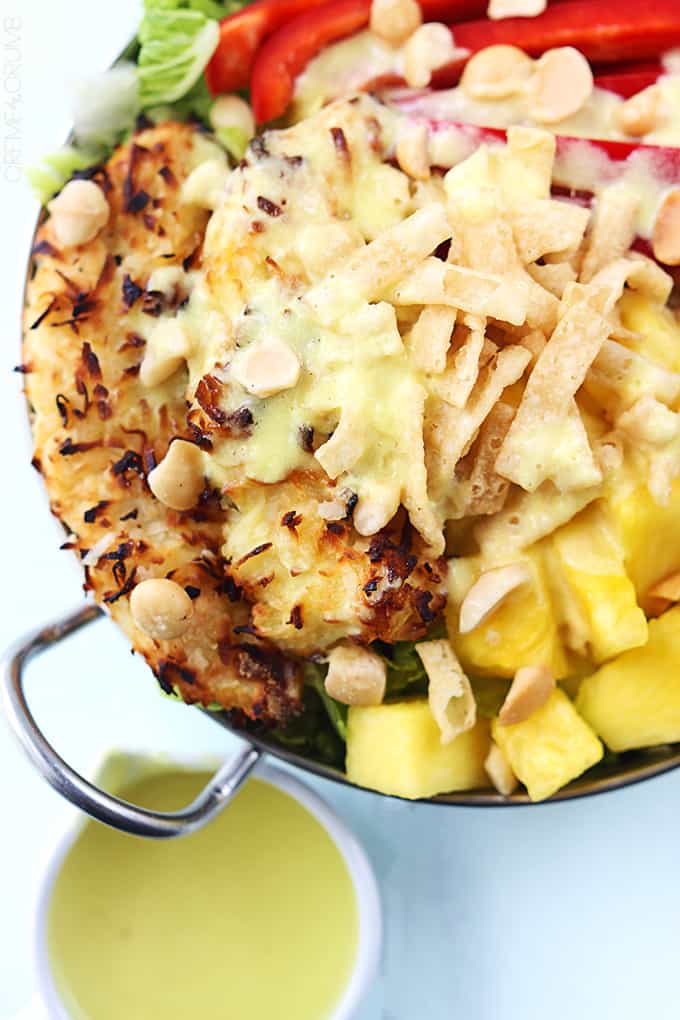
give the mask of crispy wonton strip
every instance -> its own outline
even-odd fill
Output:
[[[521,325],[525,322],[528,299],[528,286],[525,281],[483,273],[444,263],[435,258],[426,258],[394,289],[393,302],[398,305],[440,304],[450,306],[475,315],[493,318],[516,325]]]
[[[562,491],[585,488],[598,484],[602,481],[602,472],[597,463],[581,413],[575,400],[572,400],[566,417],[563,423],[563,432],[553,450],[549,452],[549,458],[553,465],[553,469],[549,475]]]
[[[673,281],[670,275],[651,259],[636,253],[631,257],[618,259],[608,264],[592,277],[592,286],[602,286],[611,289],[611,309],[622,295],[626,285],[663,306],[668,301],[673,285]]]
[[[451,341],[456,318],[456,309],[435,305],[431,305],[423,309],[412,329],[410,341],[413,362],[416,368],[428,374],[440,374],[446,369],[446,357]]]
[[[428,676],[428,701],[433,716],[440,730],[442,744],[449,744],[459,735],[475,726],[476,718],[476,704],[469,680],[464,673],[449,641],[444,639],[417,643],[415,647]]]
[[[306,299],[323,325],[332,323],[336,317],[362,301],[370,301],[379,298],[385,290],[404,278],[443,242],[451,237],[452,232],[442,203],[433,203],[420,209],[404,220],[383,232],[370,243],[354,252],[308,292]],[[413,303],[438,303],[421,300]]]
[[[588,283],[604,267],[627,252],[630,248],[636,235],[636,223],[639,201],[631,191],[614,186],[601,193],[596,201],[586,242],[586,247],[580,274],[581,282]]]
[[[582,241],[590,215],[589,210],[568,202],[549,199],[530,200],[525,199],[510,208],[515,243],[520,257],[525,264],[529,264],[546,255],[567,250],[576,250]]]
[[[329,440],[316,450],[315,457],[330,478],[336,478],[344,472],[349,470],[360,458],[365,448],[366,439],[364,431],[348,412],[343,412],[339,423]]]
[[[663,403],[648,395],[644,395],[618,417],[615,422],[615,428],[624,434],[635,444],[648,444],[652,446],[663,446],[677,438],[680,431],[680,415],[672,411]]]
[[[570,307],[558,325],[531,373],[516,415],[496,462],[496,469],[500,474],[531,492],[553,474],[556,464],[552,452],[567,419],[571,416],[573,397],[582,384],[588,370],[609,333],[609,324],[584,301]],[[567,456],[559,472],[560,488],[568,488],[573,465]]]
[[[526,320],[531,328],[538,328],[550,334],[557,323],[558,305],[556,298],[525,271],[516,246],[515,240],[505,207],[498,199],[498,190],[483,186],[476,190],[467,185],[464,201],[450,200],[449,205],[449,217],[461,242],[462,248],[461,264],[475,271],[517,281],[520,288],[528,287]],[[447,261],[452,265],[455,261],[450,250]]]
[[[522,126],[511,126],[507,132],[507,154],[503,162],[503,169],[507,169],[507,173],[502,175],[505,190],[519,190],[520,194],[547,199],[551,191],[553,166],[556,148],[556,143],[554,134],[545,130]]]
[[[443,555],[445,543],[442,529],[443,523],[434,513],[428,493],[423,434],[424,408],[427,394],[423,387],[414,384],[405,404],[408,408],[408,413],[404,419],[404,429],[401,439],[403,453],[410,466],[400,500],[407,511],[412,525],[419,533],[437,557]]]
[[[527,271],[534,280],[559,299],[561,300],[565,287],[576,279],[576,273],[572,265],[568,262],[560,262],[560,263],[540,265],[531,265],[527,267]]]
[[[464,201],[449,200],[449,218],[454,227],[456,235],[460,237],[462,249],[460,260],[453,258],[450,251],[447,261],[452,264],[458,261],[472,270],[504,276],[521,268],[510,224],[507,220],[503,206],[499,203],[497,190],[483,187]]]
[[[481,428],[478,438],[467,456],[471,460],[472,468],[468,479],[462,486],[465,496],[459,511],[461,516],[479,516],[492,514],[502,510],[511,484],[495,471],[495,462],[500,448],[514,416],[514,408],[500,400],[494,407]]]
[[[528,287],[528,296],[526,318],[526,324],[532,329],[536,329],[547,335],[551,334],[555,328],[559,317],[559,301],[552,293],[538,282],[527,272],[522,270],[521,277]]]
[[[462,328],[454,333],[454,344],[458,347],[452,354],[452,362],[439,379],[433,381],[433,390],[445,401],[455,407],[463,408],[466,403],[478,377],[480,369],[480,360],[483,351],[485,338],[483,329],[474,329],[467,332]]]
[[[570,520],[582,509],[602,494],[600,486],[563,493],[548,481],[533,494],[516,490],[502,511],[493,517],[479,523],[474,530],[474,534],[487,563],[507,559],[509,552],[525,548],[545,537]]]
[[[545,349],[547,342],[546,336],[541,330],[533,330],[521,338],[521,342],[524,347],[529,350],[532,356],[533,363],[534,365]]]
[[[441,480],[453,478],[456,465],[472,444],[480,427],[507,387],[518,381],[530,360],[531,354],[519,345],[503,349],[484,371],[477,383],[466,406],[460,409],[448,407],[439,421],[432,423],[432,448],[433,459],[436,464],[436,475]]]
[[[588,372],[586,379],[586,388],[589,392],[601,390],[619,399],[624,410],[642,396],[650,395],[667,404],[672,404],[680,394],[680,374],[667,369],[636,352],[627,348],[613,340],[606,340]]]

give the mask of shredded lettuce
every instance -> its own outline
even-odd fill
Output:
[[[219,38],[219,27],[217,21],[211,19],[199,10],[186,8],[173,8],[161,6],[156,1],[148,6],[138,32],[140,47],[137,72],[141,105],[145,108],[174,103],[186,96],[199,80],[205,67],[214,51]]]
[[[492,677],[471,677],[470,680],[476,702],[478,714],[485,718],[492,718],[497,716],[510,688],[511,681],[508,679]]]
[[[120,141],[123,135],[132,129],[140,109],[140,100],[136,66],[130,63],[121,63],[107,71],[84,79],[76,84],[74,90],[74,134],[78,145],[87,148],[99,147],[110,149]]]
[[[36,197],[44,206],[55,195],[74,174],[96,165],[108,154],[104,149],[85,149],[72,146],[65,146],[43,157],[40,163],[26,169],[26,175]]]
[[[188,9],[197,11],[208,17],[218,21],[248,5],[252,0],[211,0],[145,0],[144,6],[146,11],[153,8],[167,10]]]
[[[188,9],[198,11],[207,17],[215,20],[219,20],[225,17],[230,11],[227,5],[223,4],[217,0],[146,0],[144,5],[146,11],[153,9],[162,10],[171,10]],[[236,10],[243,4],[237,3]]]
[[[66,145],[42,158],[40,162],[26,170],[26,175],[37,198],[44,205],[56,194],[73,175],[105,161],[113,148],[133,127],[140,108],[136,67],[129,63],[121,63],[107,71],[83,80],[74,87],[74,144]]]
[[[421,660],[416,651],[414,642],[406,641],[390,644],[377,640],[372,646],[373,650],[385,660],[387,667],[386,699],[397,698],[407,695],[427,694],[427,675]],[[422,640],[432,640],[446,637],[446,629],[443,621],[437,621]]]
[[[331,723],[316,686],[306,684],[303,691],[303,699],[302,712],[288,723],[285,727],[279,727],[271,731],[273,738],[281,745],[299,754],[330,764],[342,766],[344,759],[344,743]]]
[[[331,724],[344,744],[347,737],[347,707],[338,702],[327,693],[325,687],[325,678],[328,667],[309,662],[305,664],[304,682],[315,690],[321,701]]]
[[[136,119],[142,110],[155,122],[196,118],[208,124],[212,100],[202,72],[213,53],[219,37],[219,20],[245,6],[249,0],[145,0],[145,12],[138,34],[138,43],[126,50],[126,59],[110,70],[82,81],[74,89],[74,142],[45,157],[26,173],[36,197],[44,204],[59,191],[74,173],[106,160],[114,148],[133,130]],[[242,157],[247,142],[237,130],[221,132],[220,143],[236,161]]]

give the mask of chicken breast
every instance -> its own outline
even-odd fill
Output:
[[[34,463],[45,479],[53,512],[64,524],[69,536],[66,544],[80,556],[85,568],[86,586],[129,636],[135,649],[144,655],[165,692],[178,692],[185,701],[219,705],[251,717],[284,720],[299,709],[301,689],[299,666],[276,649],[248,636],[249,608],[228,573],[221,551],[225,515],[219,494],[206,485],[198,506],[187,512],[172,511],[151,494],[146,477],[165,454],[172,437],[191,435],[186,419],[186,372],[178,371],[159,387],[145,387],[138,378],[147,341],[161,317],[173,315],[189,294],[201,264],[201,249],[209,213],[180,199],[182,182],[201,161],[225,158],[197,129],[170,123],[139,133],[91,176],[110,204],[109,222],[92,242],[61,250],[50,219],[37,232],[25,317],[24,370],[35,444]],[[136,625],[130,611],[130,593],[141,580],[170,577],[189,593],[194,607],[189,629],[179,639],[155,640]]]
[[[331,477],[314,453],[337,430],[337,418],[322,409],[311,425],[296,416],[277,415],[277,400],[252,394],[227,369],[238,350],[255,280],[279,302],[291,298],[289,267],[280,268],[264,243],[266,227],[238,232],[230,219],[246,166],[232,174],[223,212],[214,214],[208,259],[204,244],[212,204],[222,208],[227,168],[224,155],[208,137],[192,126],[169,123],[140,131],[89,177],[106,197],[111,215],[96,237],[77,247],[60,245],[54,221],[48,218],[37,233],[25,318],[24,369],[35,442],[35,465],[45,478],[52,509],[68,530],[67,544],[84,562],[86,586],[119,624],[154,671],[162,688],[190,702],[219,706],[244,719],[284,722],[301,709],[303,658],[324,652],[344,637],[359,642],[409,640],[422,636],[444,607],[444,564],[399,508],[400,493],[392,493],[384,527],[359,528],[359,515],[370,518],[371,497],[366,486],[358,494]],[[139,625],[129,605],[132,592],[148,579],[169,579],[186,591],[193,606],[181,635],[162,638]],[[189,509],[172,509],[162,487],[149,477],[179,438],[202,452],[202,493]],[[342,175],[346,137],[367,129],[367,112],[330,135]],[[335,232],[340,249],[365,241],[372,231],[366,213],[358,226]],[[320,259],[320,238],[310,211],[310,230],[303,242],[302,260]],[[264,143],[256,141],[247,159],[252,168],[251,195],[257,195]],[[266,194],[256,205],[261,219],[275,220]],[[276,159],[295,171],[302,161],[284,152]],[[408,451],[387,445],[385,456],[408,457]],[[281,144],[296,145],[294,134]],[[275,409],[265,422],[264,407]]]

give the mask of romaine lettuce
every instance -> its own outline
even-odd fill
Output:
[[[88,148],[97,147],[110,149],[119,142],[124,134],[131,130],[140,111],[140,102],[137,69],[133,63],[123,62],[106,71],[86,78],[77,83],[74,88],[73,130],[78,145]]]
[[[309,662],[305,664],[304,677],[305,684],[313,688],[320,698],[330,722],[344,744],[347,736],[347,706],[338,702],[327,693],[325,687],[325,678],[328,667]]]
[[[209,19],[199,10],[183,8],[175,9],[156,5],[148,6],[138,32],[140,47],[137,72],[141,105],[145,108],[174,103],[186,96],[197,83],[217,44],[219,36],[219,27],[217,21]]]
[[[344,758],[344,743],[331,723],[327,713],[315,686],[307,684],[304,688],[301,713],[286,724],[271,731],[271,735],[278,743],[296,753],[333,765],[342,766]]]
[[[65,146],[43,157],[39,164],[26,169],[26,176],[36,197],[44,205],[53,197],[76,172],[84,170],[99,163],[107,154],[105,150],[97,149],[83,149],[73,146]]]

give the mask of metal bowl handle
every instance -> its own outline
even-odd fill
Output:
[[[77,807],[99,821],[130,834],[158,839],[171,838],[188,834],[198,829],[215,817],[230,800],[261,757],[261,752],[250,746],[222,766],[196,799],[184,809],[170,814],[141,808],[114,796],[87,781],[64,761],[43,735],[29,707],[24,690],[25,668],[30,660],[103,615],[97,605],[89,605],[19,640],[5,654],[2,664],[2,691],[5,712],[11,728],[34,766],[55,790]]]

